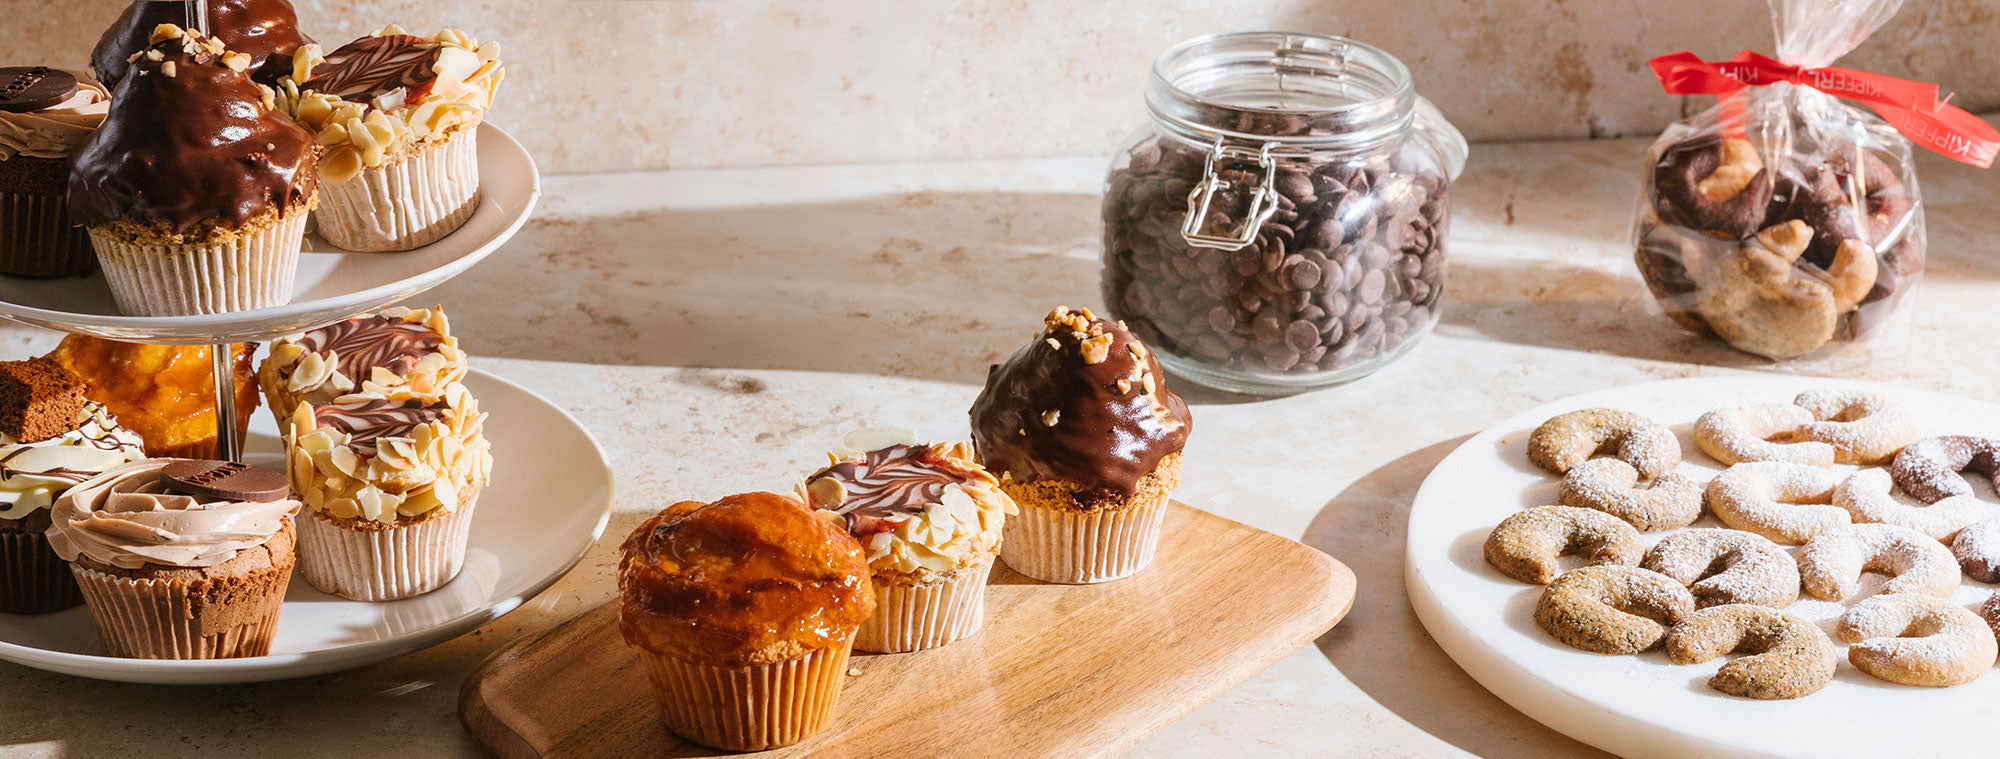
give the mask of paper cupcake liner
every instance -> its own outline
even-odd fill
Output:
[[[267,655],[275,633],[290,569],[280,575],[274,591],[232,602],[216,603],[213,594],[190,593],[193,582],[120,577],[73,564],[71,568],[109,655],[127,658],[164,659],[217,659]],[[209,617],[240,616],[252,621],[216,628]]]
[[[661,716],[669,730],[691,741],[723,750],[755,751],[792,745],[820,730],[836,706],[845,678],[850,646],[845,642],[835,648],[817,651],[799,659],[763,665],[723,666],[686,660],[641,650],[639,654],[659,705]]]
[[[452,580],[462,569],[477,493],[451,513],[421,522],[378,530],[352,530],[315,515],[303,515],[299,521],[299,567],[310,584],[324,592],[352,600],[373,602],[402,599],[431,591]]]
[[[929,584],[875,583],[877,605],[872,615],[859,629],[854,644],[856,650],[885,653],[903,653],[939,647],[975,633],[982,624],[985,592],[992,564],[990,559],[983,564],[960,570],[950,579]]]
[[[1044,508],[1021,501],[1019,514],[1008,517],[1003,524],[1002,560],[1010,567],[1026,577],[1053,583],[1080,584],[1102,582],[1129,576],[1143,569],[1152,559],[1167,509],[1164,497],[1154,503],[1123,508],[1081,512]]]
[[[321,183],[321,203],[314,218],[319,235],[337,247],[354,251],[402,251],[429,244],[455,231],[474,213],[478,198],[477,128],[466,128],[440,143],[379,167],[366,168],[345,183]]]
[[[84,602],[68,563],[56,555],[41,532],[0,533],[0,613],[35,614],[65,610]]]
[[[216,245],[154,245],[129,243],[94,228],[89,233],[108,284],[121,311],[130,316],[178,316],[235,312],[289,303],[308,214],[303,206],[294,206],[270,226],[254,234]]]
[[[96,268],[96,260],[87,234],[69,220],[64,196],[0,191],[0,273],[20,276],[47,277],[84,274]]]

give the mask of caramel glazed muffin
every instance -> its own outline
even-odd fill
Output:
[[[274,92],[244,74],[252,59],[200,34],[164,24],[154,31],[150,47],[132,57],[133,69],[117,87],[104,123],[77,155],[69,179],[67,201],[74,220],[88,229],[98,260],[121,310],[128,315],[190,315],[244,310],[289,302],[306,218],[318,200],[316,170],[318,150],[309,134],[275,108]]]
[[[964,443],[920,444],[906,431],[875,429],[849,434],[842,449],[830,454],[831,464],[806,478],[799,487],[799,497],[854,536],[868,554],[878,603],[875,612],[859,632],[854,646],[859,650],[892,653],[934,648],[975,633],[982,623],[984,590],[992,564],[1000,549],[1004,519],[1017,508],[990,473],[973,461],[970,446]]]
[[[279,412],[281,426],[289,426],[290,412],[303,403],[314,405],[371,400],[438,400],[446,388],[463,379],[467,371],[466,355],[459,348],[442,307],[418,311],[398,306],[374,315],[363,315],[278,340],[271,345],[270,354],[258,369],[258,381],[272,409]]]
[[[291,484],[303,501],[306,514],[300,521],[301,571],[316,588],[349,599],[370,601],[391,600],[429,592],[453,578],[461,568],[476,498],[490,477],[492,459],[476,400],[461,384],[452,383],[436,401],[367,400],[296,408],[286,437]]]
[[[970,411],[973,442],[981,463],[1000,476],[1000,487],[1019,504],[1020,516],[1006,520],[1001,559],[1021,574],[1048,582],[1085,583],[1114,579],[1135,573],[1151,561],[1170,492],[1179,484],[1182,452],[1192,422],[1184,401],[1165,385],[1159,360],[1121,324],[1098,319],[1089,311],[1057,307],[1046,316],[1044,329],[1005,362],[991,367],[985,387]]]

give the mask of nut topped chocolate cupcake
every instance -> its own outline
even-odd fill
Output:
[[[343,401],[382,400],[439,400],[447,387],[463,379],[467,371],[465,354],[459,349],[442,308],[415,310],[399,307],[351,318],[275,341],[258,372],[259,382],[283,428],[300,403],[319,405]]]
[[[290,72],[296,48],[313,40],[299,31],[296,11],[287,0],[207,0],[208,17],[205,31],[229,49],[249,56],[248,69],[253,79],[268,86]],[[131,56],[149,47],[154,29],[163,24],[189,27],[197,4],[191,0],[134,0],[104,32],[92,53],[92,66],[100,80],[115,87],[131,69]]]
[[[199,34],[165,24],[154,31],[152,46],[134,56],[134,69],[118,86],[104,124],[77,156],[69,181],[68,201],[73,218],[87,228],[115,299],[126,314],[152,316],[221,313],[281,304],[289,300],[306,218],[317,199],[316,148],[310,135],[273,107],[272,90],[252,82],[245,73],[251,59]]]
[[[1122,325],[1097,318],[1089,311],[1057,307],[1046,317],[1043,331],[1006,361],[989,369],[987,384],[971,410],[972,437],[980,462],[1001,476],[1001,487],[1021,506],[1021,516],[1008,520],[1001,558],[1024,575],[1053,582],[1095,582],[1130,575],[1150,561],[1169,496],[1180,478],[1180,454],[1192,423],[1186,404],[1166,386],[1162,369],[1153,354]]]
[[[97,266],[87,236],[70,218],[65,199],[72,157],[104,121],[110,98],[107,89],[79,73],[41,66],[0,68],[0,273],[22,276],[59,276],[86,273]]]

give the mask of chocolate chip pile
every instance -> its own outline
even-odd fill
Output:
[[[1205,148],[1155,136],[1131,148],[1127,165],[1113,170],[1105,198],[1104,297],[1112,312],[1157,350],[1219,368],[1248,373],[1305,375],[1354,368],[1395,352],[1434,324],[1445,281],[1446,181],[1439,171],[1389,157],[1280,158],[1276,176],[1277,209],[1247,247],[1233,251],[1190,246],[1181,234],[1191,190],[1204,179]],[[1217,193],[1202,232],[1228,235],[1242,230],[1252,195],[1265,179],[1255,162],[1222,160],[1215,170],[1233,189]]]

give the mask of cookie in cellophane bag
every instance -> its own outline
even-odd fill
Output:
[[[1984,121],[1939,102],[1934,85],[1827,66],[1891,17],[1901,1],[1771,0],[1780,61],[1747,52],[1715,64],[1682,52],[1652,61],[1667,91],[1678,94],[1717,94],[1718,105],[1669,126],[1649,150],[1635,229],[1636,262],[1651,293],[1667,316],[1687,329],[1716,336],[1740,350],[1778,360],[1823,355],[1859,341],[1899,348],[1893,320],[1922,277],[1925,255],[1923,211],[1908,135],[1951,158],[1982,166],[1990,164],[2000,139]],[[1840,100],[1836,95],[1866,104],[1882,117]]]

